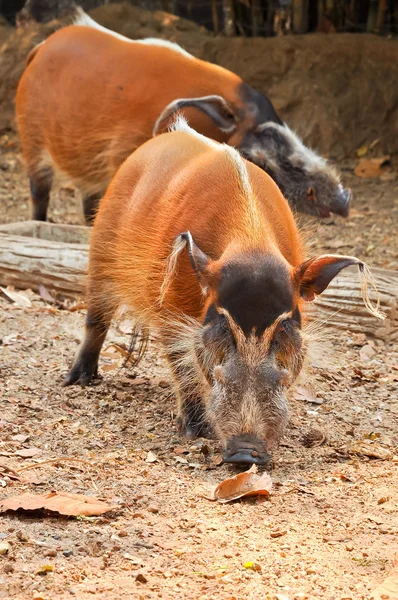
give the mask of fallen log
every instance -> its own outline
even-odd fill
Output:
[[[398,271],[375,268],[370,269],[378,291],[380,307],[387,317],[382,321],[372,316],[367,310],[362,299],[361,286],[357,267],[351,267],[341,272],[331,283],[328,287],[308,308],[308,313],[311,318],[323,323],[328,327],[343,330],[360,333],[389,342],[398,340]],[[374,290],[370,290],[370,298],[374,304],[377,300],[377,295]]]
[[[12,285],[18,288],[38,290],[40,284],[67,296],[76,296],[84,293],[88,262],[89,241],[91,228],[81,226],[61,225],[31,221],[0,226],[0,286]],[[375,268],[371,271],[378,289],[381,308],[386,315],[385,321],[380,321],[369,314],[363,302],[359,276],[356,266],[342,271],[313,303],[307,305],[309,317],[331,328],[360,333],[389,342],[398,340],[398,272],[389,270]],[[370,290],[371,301],[376,302],[377,297],[374,290]]]
[[[84,293],[88,262],[90,228],[80,226],[60,225],[31,221],[0,226],[0,285],[4,286],[11,285],[17,288],[38,290],[41,283],[47,288],[67,296],[76,296]]]

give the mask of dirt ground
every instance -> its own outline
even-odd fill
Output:
[[[9,543],[9,553],[0,556],[0,598],[48,600],[69,598],[130,599],[285,599],[314,598],[333,600],[370,598],[370,591],[386,577],[398,549],[398,456],[398,347],[337,331],[326,344],[322,357],[315,359],[303,384],[317,391],[311,403],[291,392],[291,424],[275,459],[272,495],[268,498],[253,498],[222,505],[207,500],[207,486],[236,473],[235,469],[218,463],[220,449],[215,441],[201,440],[188,442],[178,435],[175,419],[175,402],[156,339],[138,369],[118,369],[122,359],[111,347],[104,351],[101,361],[103,382],[87,389],[60,387],[83,331],[84,311],[59,310],[32,293],[28,295],[32,306],[23,308],[0,297],[0,498],[24,492],[68,491],[101,498],[115,504],[115,510],[102,517],[76,518],[10,513],[0,514],[0,541]],[[345,181],[356,194],[350,219],[331,218],[321,223],[301,218],[317,251],[353,253],[374,266],[398,269],[398,186],[391,173],[383,180],[359,180],[352,172],[353,162],[341,164]],[[17,139],[4,134],[0,141],[0,221],[9,222],[29,218],[29,195]],[[56,222],[82,223],[82,212],[72,189],[66,188],[54,192],[49,217]],[[131,322],[123,315],[109,332],[108,342],[127,343]],[[364,440],[387,455],[385,460],[355,454],[350,445]],[[324,442],[307,448],[309,435]],[[259,564],[258,570],[245,568],[247,561]],[[45,574],[38,572],[47,564],[53,569]],[[9,469],[22,470],[17,479]]]

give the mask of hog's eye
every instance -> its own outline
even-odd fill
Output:
[[[277,350],[287,349],[292,346],[299,347],[301,343],[301,337],[299,331],[298,323],[297,323],[291,319],[285,319],[279,323],[276,329],[272,343],[272,347]]]

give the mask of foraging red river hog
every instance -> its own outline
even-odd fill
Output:
[[[119,305],[129,306],[138,324],[144,331],[155,330],[159,336],[172,371],[179,408],[179,419],[182,430],[189,436],[203,436],[211,429],[224,444],[224,460],[228,462],[266,463],[282,435],[288,419],[286,392],[301,371],[307,348],[307,339],[302,327],[304,305],[323,291],[340,270],[350,265],[357,265],[365,283],[369,277],[366,265],[355,257],[328,255],[307,259],[304,246],[288,204],[271,178],[261,169],[242,158],[236,150],[225,144],[220,144],[193,131],[183,119],[178,119],[173,131],[150,140],[133,153],[120,168],[109,187],[96,216],[91,240],[87,296],[88,308],[85,336],[65,383],[88,385],[97,374],[99,355],[114,313]],[[363,294],[373,315],[378,313]]]
[[[134,41],[101,27],[80,9],[75,25],[61,29],[35,48],[28,57],[26,69],[20,81],[16,97],[17,119],[30,184],[34,219],[45,220],[54,171],[66,175],[81,190],[86,221],[90,224],[99,200],[117,169],[130,153],[158,132],[165,132],[173,114],[183,110],[194,129],[213,139],[236,147],[244,157],[261,167],[274,179],[294,209],[323,217],[333,212],[343,216],[348,216],[351,192],[341,185],[339,176],[324,159],[305,146],[291,129],[281,121],[269,99],[251,87],[235,74],[219,66],[195,58],[176,44],[153,38]]]

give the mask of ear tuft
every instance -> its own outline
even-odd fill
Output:
[[[324,255],[319,257],[311,259],[305,262],[296,269],[295,278],[298,283],[301,297],[307,301],[312,301],[327,288],[330,283],[338,274],[341,270],[349,266],[358,265],[361,280],[362,296],[366,307],[371,314],[380,319],[384,319],[386,317],[380,309],[380,301],[377,289],[368,266],[363,261],[351,256]],[[374,305],[370,299],[369,294],[369,285],[373,288],[376,293],[376,304]]]

